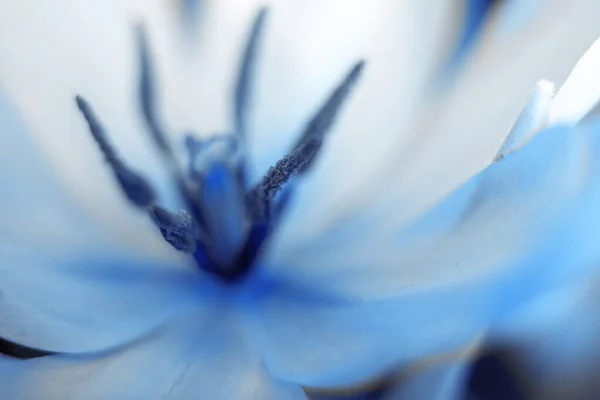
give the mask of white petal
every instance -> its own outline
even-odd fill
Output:
[[[197,398],[220,399],[263,399],[267,400],[306,399],[301,387],[273,379],[264,368],[255,348],[247,341],[237,315],[216,308],[228,304],[214,303],[194,308],[178,318],[173,320],[164,328],[134,343],[107,353],[72,356],[58,355],[29,360],[0,358],[0,394],[6,399],[63,399],[67,398],[86,399],[189,399]]]
[[[600,99],[600,79],[598,79],[598,73],[600,65],[600,40],[597,40],[587,51],[577,63],[568,78],[558,92],[552,104],[551,123],[575,123],[582,119],[597,104]]]
[[[367,68],[355,94],[351,98],[327,147],[332,153],[332,161],[320,168],[338,167],[348,168],[347,176],[367,168],[377,161],[374,157],[354,157],[367,144],[374,153],[385,148],[388,139],[403,140],[397,129],[410,116],[409,112],[431,75],[446,54],[441,51],[453,36],[442,37],[442,31],[447,33],[452,2],[426,1],[417,4],[376,0],[366,4],[359,0],[346,1],[341,8],[337,0],[311,0],[300,3],[280,2],[275,4],[268,26],[257,88],[256,127],[255,133],[256,159],[260,161],[257,171],[263,171],[287,150],[310,117],[348,69],[358,60],[363,58],[367,60]],[[338,185],[349,185],[340,175]],[[334,170],[330,170],[326,176],[330,177]]]
[[[382,193],[373,185],[371,190],[377,196],[385,196],[390,204],[400,205],[396,217],[397,226],[419,214],[472,175],[487,166],[493,159],[510,129],[516,120],[533,87],[541,79],[547,79],[560,87],[579,58],[600,35],[600,26],[595,22],[600,8],[598,2],[583,0],[568,1],[554,1],[532,20],[528,27],[502,40],[498,40],[491,32],[486,32],[459,77],[449,88],[447,96],[443,96],[416,130],[415,141],[404,147],[403,152],[387,165],[387,182],[393,186],[393,191]]]

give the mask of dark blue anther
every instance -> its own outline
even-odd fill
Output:
[[[155,194],[150,184],[141,176],[132,171],[121,161],[112,147],[104,130],[89,103],[80,96],[76,96],[76,101],[79,109],[85,118],[89,126],[90,131],[92,135],[113,171],[123,191],[131,202],[138,207],[147,207],[153,203],[155,198]]]
[[[149,211],[152,218],[159,228],[165,240],[178,250],[188,253],[194,253],[196,249],[196,229],[194,221],[191,215],[187,212],[182,210],[176,213],[170,212],[158,206],[152,206]]]
[[[270,206],[274,197],[277,193],[291,177],[300,172],[304,166],[313,156],[320,146],[319,140],[313,139],[297,147],[291,152],[269,169],[266,174],[256,187],[246,195],[246,201],[247,205],[256,219],[262,219],[270,216]]]
[[[248,106],[251,88],[252,78],[255,68],[260,37],[263,30],[264,24],[267,14],[267,8],[262,8],[259,12],[255,19],[245,50],[238,75],[235,91],[234,106],[234,127],[237,134],[244,137],[246,132]]]
[[[305,172],[313,163],[322,145],[326,134],[334,122],[342,105],[347,98],[353,87],[358,80],[364,67],[364,61],[360,61],[354,66],[307,125],[301,136],[294,146],[291,152],[269,169],[259,184],[250,190],[246,196],[246,202],[253,216],[258,219],[269,216],[271,203],[275,195],[291,177]]]

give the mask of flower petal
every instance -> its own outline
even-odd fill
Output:
[[[79,253],[62,253],[58,256],[37,255],[31,247],[20,246],[16,247],[1,243],[0,252],[5,262],[0,267],[0,337],[31,347],[49,351],[68,352],[94,351],[120,345],[141,335],[161,324],[181,306],[202,295],[199,275],[191,265],[182,264],[186,269],[111,253],[110,247],[104,254],[90,252],[83,256]]]
[[[496,161],[525,144],[529,138],[531,136],[548,125],[551,104],[554,93],[554,85],[548,81],[542,80],[536,86],[528,102],[525,106],[502,145],[498,153],[495,158]]]
[[[350,224],[308,242],[293,241],[293,231],[275,238],[270,256],[265,259],[265,274],[272,274],[299,287],[305,292],[344,296],[345,302],[317,304],[312,311],[289,304],[268,303],[266,328],[270,346],[279,346],[272,359],[284,375],[311,384],[329,384],[332,380],[364,377],[393,360],[402,360],[449,350],[472,339],[488,327],[491,322],[513,310],[544,290],[585,275],[592,268],[600,250],[593,242],[600,224],[600,184],[600,139],[597,134],[600,127],[596,125],[574,131],[567,127],[556,127],[539,134],[520,150],[510,154],[473,178],[416,222],[393,236],[383,218]],[[284,343],[290,344],[293,340],[305,355],[285,353]],[[403,343],[401,349],[394,352],[393,343]]]
[[[492,27],[484,35],[460,74],[429,108],[411,136],[415,140],[394,149],[394,156],[384,163],[386,169],[373,176],[374,183],[362,190],[373,194],[371,198],[386,197],[388,204],[397,204],[397,214],[392,217],[398,226],[417,216],[475,173],[486,167],[494,158],[526,102],[531,90],[540,79],[547,79],[560,87],[578,60],[600,34],[600,26],[594,21],[600,7],[597,3],[582,0],[568,2],[554,1],[535,17],[527,28],[501,40],[494,35]],[[381,190],[387,184],[391,189]]]
[[[264,261],[268,272],[328,292],[381,296],[403,288],[432,288],[472,279],[480,279],[517,274],[523,259],[539,251],[557,231],[550,231],[570,216],[575,222],[574,207],[590,202],[579,213],[593,212],[591,203],[600,178],[591,172],[600,159],[597,148],[597,124],[574,131],[567,127],[551,128],[537,135],[526,146],[495,163],[468,181],[421,218],[399,230],[394,223],[388,223],[391,214],[384,209],[367,217],[359,215],[341,222],[335,228],[310,238],[297,237],[293,228],[284,226],[272,242]],[[567,251],[584,250],[585,243],[565,242],[558,247]],[[574,226],[577,234],[590,233],[582,226]]]
[[[145,338],[122,348],[104,354],[74,355],[57,355],[24,361],[0,357],[0,394],[2,398],[19,399],[57,399],[72,398],[83,399],[186,399],[199,398],[222,399],[267,399],[277,400],[306,398],[300,386],[273,379],[264,368],[255,348],[246,341],[238,316],[223,311],[216,302],[191,309],[171,321],[167,326]]]
[[[52,168],[46,165],[27,129],[12,108],[8,98],[0,90],[0,125],[2,129],[0,184],[3,194],[0,205],[0,337],[32,347],[55,351],[72,351],[103,348],[129,340],[155,326],[168,315],[170,309],[189,294],[190,276],[196,271],[178,258],[171,258],[169,263],[154,259],[152,254],[141,254],[123,246],[117,238],[112,238],[77,206],[54,178]]]
[[[474,299],[485,299],[488,286],[439,289],[436,293],[414,293],[383,300],[348,301],[323,297],[290,287],[286,291],[281,283],[278,289],[263,298],[258,307],[256,330],[256,336],[267,366],[277,376],[315,388],[355,386],[378,377],[399,365],[403,366],[424,357],[452,351],[471,342],[481,334],[483,321],[494,306],[488,302],[472,304]]]
[[[597,104],[600,100],[600,85],[597,78],[598,74],[598,68],[600,64],[600,40],[597,40],[586,52],[577,63],[567,79],[561,87],[552,103],[552,112],[550,118],[550,123],[576,123],[588,114]]]

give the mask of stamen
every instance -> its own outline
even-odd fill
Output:
[[[89,126],[90,131],[92,135],[113,171],[123,191],[131,202],[138,207],[144,208],[152,204],[155,198],[155,193],[151,186],[146,179],[130,170],[119,158],[110,143],[104,129],[101,125],[92,108],[87,101],[78,95],[76,101],[79,109],[85,118]]]
[[[320,149],[325,135],[333,124],[341,107],[360,77],[365,64],[364,59],[355,64],[340,84],[336,88],[319,110],[308,123],[303,133],[294,146],[294,150],[310,140],[316,140]],[[300,172],[306,171],[312,164],[318,152],[318,148],[306,162]]]
[[[234,125],[236,134],[245,138],[248,109],[248,105],[251,88],[251,79],[254,72],[256,62],[260,36],[263,29],[268,9],[264,7],[259,12],[255,19],[249,39],[247,43],[237,80],[235,91],[234,108]]]
[[[172,213],[158,206],[152,206],[149,210],[151,217],[158,226],[165,240],[178,250],[188,253],[194,253],[196,249],[196,229],[194,221],[191,215],[183,209],[176,213]]]
[[[179,168],[176,158],[162,129],[159,124],[155,108],[155,94],[152,69],[148,44],[145,31],[143,25],[139,25],[137,31],[137,42],[139,51],[140,63],[140,79],[139,94],[142,112],[152,137],[160,151],[167,166],[175,182],[180,195],[199,226],[203,226],[203,217],[198,204],[186,183]]]
[[[270,204],[275,195],[292,176],[305,172],[313,163],[321,147],[327,132],[334,122],[339,111],[354,85],[358,80],[365,65],[365,61],[359,61],[349,72],[344,79],[336,88],[316,114],[309,122],[300,138],[294,146],[292,151],[270,168],[259,184],[250,190],[246,197],[246,202],[254,217],[259,219],[269,215]]]
[[[270,204],[277,193],[291,177],[301,171],[307,162],[313,157],[315,152],[320,148],[320,141],[313,139],[297,147],[272,167],[268,171],[260,182],[247,196],[247,201],[254,216],[260,218],[269,216],[270,212]]]

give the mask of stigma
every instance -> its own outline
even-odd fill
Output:
[[[358,61],[341,81],[306,125],[298,140],[286,154],[266,172],[262,179],[254,184],[248,183],[246,170],[247,112],[250,99],[251,79],[254,73],[260,40],[268,11],[264,7],[256,17],[243,53],[233,97],[233,133],[216,135],[203,139],[187,134],[182,141],[187,150],[186,168],[182,169],[156,111],[154,73],[145,32],[141,25],[137,30],[137,47],[140,67],[138,88],[140,111],[150,137],[157,148],[164,164],[174,183],[184,208],[180,210],[168,210],[162,207],[152,183],[122,159],[110,141],[109,135],[89,102],[81,96],[76,96],[76,104],[87,123],[91,134],[111,170],[120,189],[129,203],[149,216],[166,242],[178,251],[188,254],[201,269],[227,282],[237,282],[244,278],[255,265],[257,256],[269,236],[273,234],[293,192],[292,178],[302,176],[312,167],[339,112],[362,73],[365,61]]]

